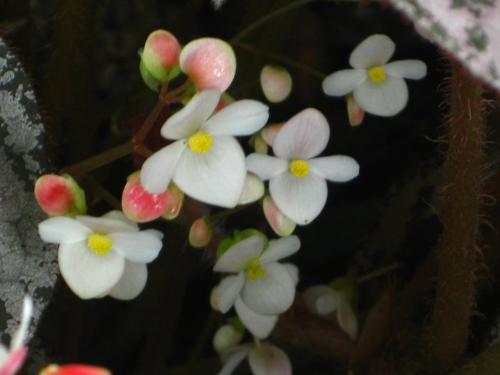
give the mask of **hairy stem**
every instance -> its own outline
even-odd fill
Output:
[[[448,148],[444,166],[444,171],[446,180],[443,189],[443,208],[441,214],[443,233],[435,251],[437,263],[437,278],[436,293],[429,333],[433,358],[437,371],[447,371],[464,353],[468,342],[470,321],[476,298],[475,274],[478,261],[478,241],[480,218],[481,174],[484,134],[481,109],[482,87],[478,81],[468,75],[460,64],[455,62],[452,66],[452,72],[450,84],[450,115],[446,122]]]

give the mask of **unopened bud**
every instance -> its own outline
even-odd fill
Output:
[[[238,330],[234,325],[228,324],[219,328],[216,332],[213,338],[213,345],[216,352],[220,354],[233,347],[239,344],[242,340],[244,331],[242,330]]]
[[[337,320],[339,325],[345,333],[349,336],[352,341],[356,340],[358,333],[358,321],[354,311],[349,302],[342,298],[341,298],[338,305],[337,312]]]
[[[267,154],[268,150],[268,146],[267,144],[262,137],[261,133],[257,133],[251,137],[249,142],[250,146],[254,149],[256,153],[265,154]]]
[[[332,288],[326,285],[315,285],[305,290],[303,294],[304,300],[309,309],[316,314],[321,316],[328,315],[332,313],[336,310],[338,306],[339,296],[337,292]]]
[[[188,43],[182,50],[180,56],[180,69],[189,76],[198,91],[209,89],[214,89],[223,92],[227,89],[234,79],[236,68],[236,58],[233,50],[231,46],[223,40],[215,38],[201,38]]]
[[[263,201],[263,211],[266,219],[269,224],[273,230],[276,234],[283,237],[292,234],[296,227],[296,223],[294,222],[281,212],[274,202],[270,196],[266,196]]]
[[[211,308],[215,311],[220,311],[219,307],[217,290],[217,286],[211,290],[209,300]]]
[[[192,247],[197,248],[202,248],[208,245],[213,235],[213,230],[209,222],[206,217],[201,217],[194,221],[191,226],[189,233],[189,242]]]
[[[240,196],[238,203],[240,205],[249,204],[256,201],[262,197],[265,193],[265,189],[263,181],[252,173],[247,173],[244,184],[243,190]]]
[[[347,97],[347,109],[349,121],[350,125],[354,127],[359,125],[363,122],[365,113],[363,109],[359,106],[352,95],[351,95]]]
[[[143,69],[155,79],[162,83],[169,81],[176,76],[179,72],[178,66],[180,53],[180,46],[174,35],[167,31],[159,29],[149,34],[141,54],[141,71]]]
[[[270,65],[266,65],[261,71],[260,78],[260,82],[263,93],[267,100],[272,103],[277,103],[283,101],[290,95],[292,88],[292,78],[288,71],[284,67]]]
[[[284,123],[276,123],[278,124],[273,124],[266,127],[260,132],[260,135],[267,145],[272,146],[275,138],[279,131],[284,125]]]
[[[167,206],[161,217],[167,220],[174,220],[179,214],[183,206],[184,198],[184,194],[174,183],[170,183],[167,189],[168,197],[169,195],[169,200]]]
[[[151,221],[161,216],[166,210],[169,204],[170,197],[169,196],[168,191],[158,194],[153,194],[146,191],[140,182],[140,177],[139,172],[135,172],[134,174],[130,175],[124,188],[122,195],[122,209],[125,215],[131,220],[137,222],[146,222]]]
[[[59,176],[57,175],[43,175],[36,180],[34,191],[35,197],[39,205],[43,211],[52,216],[65,215],[75,216],[86,212],[86,206],[85,195],[83,191],[72,177],[68,175]]]
[[[79,364],[75,364],[57,365],[53,364],[40,371],[39,375],[111,375],[110,371],[104,368],[93,366]]]

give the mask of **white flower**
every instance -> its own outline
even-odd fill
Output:
[[[259,235],[254,235],[239,242],[231,247],[219,258],[214,267],[214,271],[219,272],[236,273],[236,275],[228,276],[223,279],[217,288],[217,299],[219,310],[225,314],[236,302],[237,313],[241,313],[237,310],[247,309],[258,314],[269,315],[277,315],[287,310],[293,302],[295,294],[295,278],[286,266],[277,262],[278,260],[289,256],[299,250],[300,242],[297,236],[291,236],[276,240],[269,241],[268,247],[264,251],[264,238]],[[237,301],[239,296],[243,305]]]
[[[39,235],[46,242],[59,244],[58,256],[61,273],[66,282],[73,292],[83,299],[104,297],[108,294],[114,298],[126,300],[134,298],[142,292],[147,280],[147,269],[146,264],[152,261],[157,257],[162,245],[162,233],[156,230],[149,230],[139,231],[138,225],[130,221],[119,211],[112,211],[99,218],[88,216],[78,216],[74,219],[66,217],[52,217],[39,224]]]
[[[235,207],[243,189],[246,173],[243,149],[233,136],[250,135],[263,127],[268,119],[268,107],[259,102],[251,100],[240,100],[229,105],[210,117],[219,102],[221,93],[211,90],[206,90],[196,94],[186,106],[167,120],[161,130],[162,137],[176,141],[160,150],[147,159],[141,170],[141,182],[145,189],[152,193],[163,193],[172,179],[185,194],[203,202],[224,207]]]
[[[9,348],[3,346],[0,342],[0,375],[14,375],[22,366],[26,358],[28,348],[24,346],[24,342],[28,333],[29,324],[33,313],[33,304],[31,299],[29,296],[25,296],[23,303],[22,315],[19,327],[18,328],[11,340]]]
[[[325,205],[327,198],[327,187],[326,180],[338,182],[346,182],[357,176],[359,172],[359,165],[353,158],[342,155],[314,158],[324,150],[329,140],[330,129],[326,119],[317,109],[309,108],[302,111],[293,117],[280,129],[273,142],[273,151],[276,157],[254,153],[247,157],[247,168],[263,180],[270,180],[269,188],[272,199],[281,211],[289,218],[296,223],[302,225],[308,224],[317,217]]]
[[[427,72],[426,64],[419,60],[404,60],[387,63],[395,51],[395,44],[387,35],[375,34],[362,41],[353,51],[350,56],[349,63],[354,69],[341,70],[326,77],[322,84],[323,90],[327,95],[336,96],[343,96],[353,92],[356,103],[367,112],[381,116],[393,116],[403,110],[408,100],[408,88],[403,78],[418,80],[424,78]]]
[[[224,365],[218,375],[230,375],[243,360],[248,357],[249,364],[253,375],[292,375],[292,367],[289,359],[285,352],[273,345],[267,343],[263,343],[258,346],[252,345],[247,345],[236,347],[226,353],[223,357]]]
[[[340,327],[353,341],[356,339],[358,332],[358,323],[356,315],[346,296],[329,286],[325,285],[315,285],[305,290],[303,294],[304,299],[309,309],[318,315],[323,316],[329,315],[336,312],[337,321]]]

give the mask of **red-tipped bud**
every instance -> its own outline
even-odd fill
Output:
[[[110,371],[104,368],[93,366],[78,364],[57,365],[53,364],[43,369],[38,375],[111,375]]]
[[[292,77],[286,69],[278,66],[266,65],[261,71],[260,78],[260,82],[263,93],[267,100],[272,103],[278,103],[286,99],[290,95],[292,88]]]
[[[129,176],[122,194],[122,210],[129,219],[136,222],[146,222],[151,221],[161,216],[168,208],[170,199],[168,191],[158,194],[153,194],[146,191],[140,182],[139,171]]]
[[[167,31],[159,29],[151,33],[148,37],[141,53],[141,74],[147,73],[153,78],[161,83],[167,82],[176,76],[180,72],[178,67],[180,52],[180,45],[174,35]]]
[[[43,211],[52,216],[63,215],[72,215],[70,216],[86,213],[86,205],[84,193],[72,177],[68,175],[59,176],[57,175],[43,175],[36,180],[34,191],[35,197],[39,205]]]
[[[297,223],[294,222],[281,212],[274,202],[270,196],[266,196],[263,201],[263,209],[265,217],[271,227],[276,234],[280,236],[287,236],[291,234],[295,229]]]
[[[192,247],[197,248],[202,248],[208,245],[213,235],[213,230],[211,225],[206,217],[201,217],[194,221],[191,226],[189,233],[189,242]]]
[[[263,129],[260,133],[261,136],[264,141],[267,145],[272,146],[275,138],[279,131],[284,125],[284,123],[277,123],[268,126]]]
[[[363,109],[359,106],[353,97],[354,96],[348,96],[346,100],[347,100],[347,109],[349,121],[350,125],[354,127],[359,125],[363,122],[365,113]]]
[[[180,69],[190,77],[198,91],[209,89],[214,89],[223,92],[229,87],[234,78],[236,69],[236,58],[233,49],[229,44],[222,40],[214,38],[201,38],[193,41],[186,45],[182,50],[180,56]]]

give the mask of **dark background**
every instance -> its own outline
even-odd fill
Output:
[[[302,241],[301,251],[291,259],[300,269],[299,290],[348,274],[362,275],[393,263],[400,264],[398,270],[360,286],[358,311],[361,322],[377,300],[384,285],[405,282],[436,244],[441,228],[436,212],[440,209],[435,187],[443,180],[439,169],[445,147],[441,141],[448,68],[447,59],[432,45],[415,32],[411,24],[391,8],[380,3],[360,4],[356,2],[340,1],[307,4],[272,20],[246,36],[234,47],[238,60],[237,77],[228,91],[236,98],[252,98],[265,101],[258,82],[260,69],[270,62],[288,67],[294,81],[293,93],[285,102],[271,106],[271,122],[282,122],[306,107],[316,107],[325,114],[331,126],[332,136],[326,154],[346,154],[355,158],[361,166],[360,176],[347,184],[331,184],[327,206],[315,222],[296,231]],[[138,69],[138,51],[150,32],[160,27],[173,32],[182,44],[200,36],[214,36],[228,40],[249,25],[290,1],[229,0],[218,12],[203,0],[11,1],[0,2],[0,25],[8,42],[17,52],[32,78],[45,119],[49,151],[55,170],[70,165],[127,140],[140,125],[156,101],[156,95],[142,83]],[[95,363],[110,368],[114,374],[216,374],[221,365],[211,346],[211,336],[223,317],[209,311],[208,296],[218,277],[212,273],[213,256],[210,251],[190,248],[186,241],[187,227],[182,222],[152,224],[165,232],[166,242],[160,257],[149,266],[150,274],[145,291],[134,301],[125,303],[110,299],[81,301],[60,280],[37,332],[38,341],[53,362]],[[394,60],[416,58],[427,62],[428,76],[422,81],[409,81],[410,99],[404,111],[391,119],[367,115],[363,124],[354,128],[349,125],[343,99],[324,96],[321,89],[321,76],[348,67],[349,52],[362,40],[373,33],[387,34],[397,45]],[[127,175],[140,167],[141,158],[133,155],[78,179],[89,194],[90,214],[97,215],[109,210],[113,198],[102,196],[102,186],[118,201]],[[290,355],[295,374],[319,374],[346,373],[342,365],[300,345],[291,345],[280,336],[274,341]],[[482,313],[473,323],[475,332],[470,352],[490,339],[490,330],[495,320],[498,303],[493,302],[495,257],[489,263],[492,269],[479,303]],[[257,204],[222,223],[221,230],[253,226],[264,228],[270,234]],[[488,147],[488,176],[493,176],[497,152],[495,132],[491,126],[488,131],[493,142]],[[485,235],[490,249],[497,243],[496,235]],[[159,148],[159,140],[149,139],[149,147]],[[424,308],[417,319],[424,320],[428,312]],[[492,124],[499,117],[494,111],[490,116]]]

